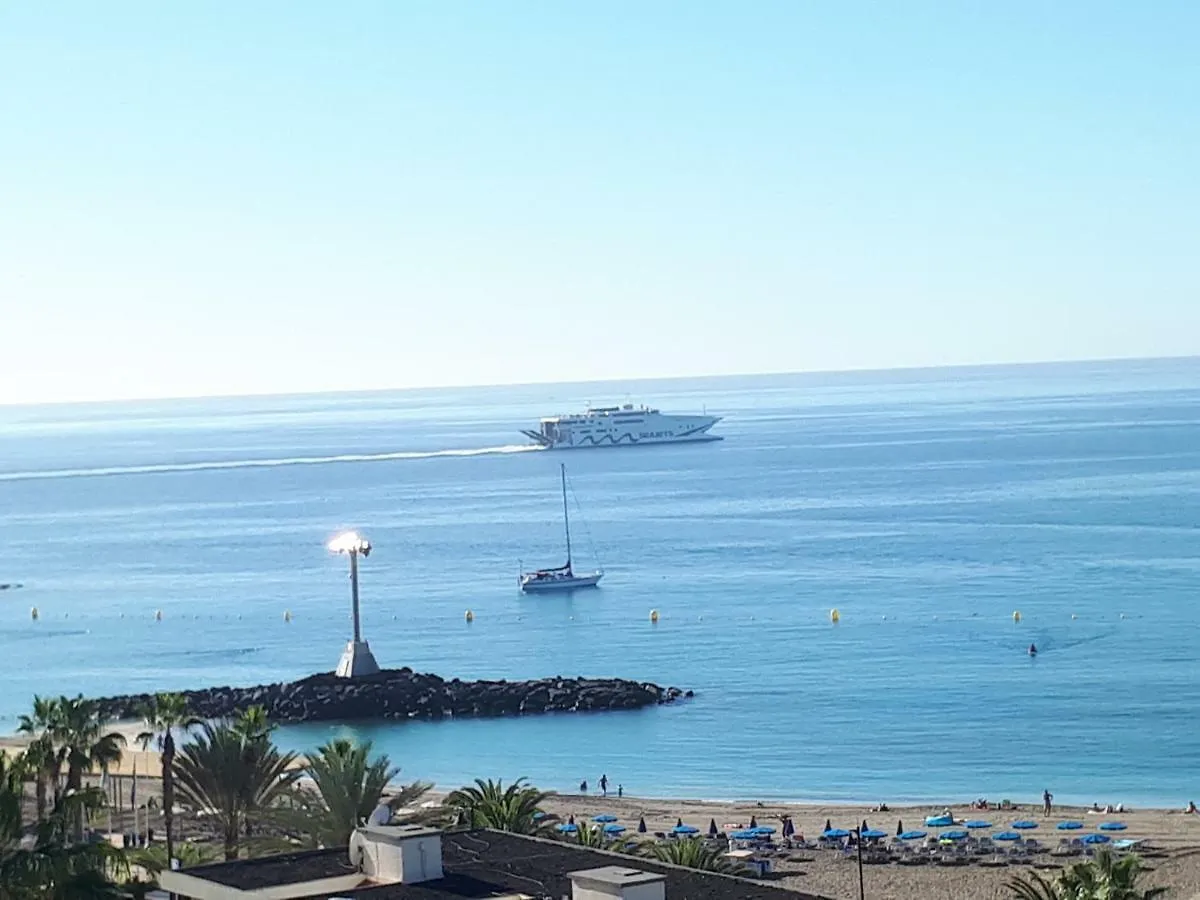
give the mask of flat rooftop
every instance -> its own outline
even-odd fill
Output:
[[[700,872],[624,855],[578,847],[570,843],[481,829],[442,834],[443,879],[417,884],[366,885],[358,888],[337,890],[337,896],[359,900],[477,900],[513,894],[558,898],[572,895],[570,872],[616,866],[665,876],[667,900],[823,900],[815,895],[801,893],[758,881]],[[185,872],[223,885],[246,890],[333,877],[354,872],[345,847],[188,868]],[[327,900],[327,891],[304,900]]]

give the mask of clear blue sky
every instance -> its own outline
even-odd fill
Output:
[[[8,2],[0,12],[0,402],[386,387],[1200,353],[1200,5],[1192,2],[563,2],[113,2]]]

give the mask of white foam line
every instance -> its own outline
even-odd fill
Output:
[[[410,451],[374,454],[348,454],[332,456],[213,461],[173,464],[159,464],[0,473],[0,482],[34,480],[112,476],[273,467],[423,459],[442,457],[468,457],[536,451],[544,449],[535,445],[510,445],[498,447],[469,449],[452,449],[436,451]]]

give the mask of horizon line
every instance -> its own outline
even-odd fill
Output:
[[[204,394],[200,393],[133,395],[100,399],[10,400],[0,401],[0,410],[39,407],[92,406],[133,403],[211,400],[262,399],[314,396],[340,396],[428,391],[531,387],[547,385],[571,386],[633,381],[665,382],[747,378],[891,373],[896,372],[923,372],[1052,366],[1082,366],[1109,363],[1157,362],[1200,360],[1200,353],[1162,356],[1124,356],[1070,359],[1050,359],[1017,361],[905,365],[886,367],[855,367],[803,370],[786,370],[696,375],[621,376],[563,381],[545,380],[482,383],[470,382],[423,385],[283,391],[275,390]]]

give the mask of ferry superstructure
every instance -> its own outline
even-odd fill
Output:
[[[589,408],[583,413],[542,418],[538,430],[524,430],[523,434],[546,449],[574,449],[652,444],[718,441],[721,437],[708,433],[721,417],[706,415],[686,415],[664,414],[656,409],[626,404],[622,406]]]

